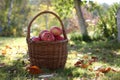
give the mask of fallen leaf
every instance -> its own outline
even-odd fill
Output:
[[[120,70],[116,70],[112,68],[111,67],[111,71],[116,72],[120,72]]]
[[[95,80],[99,79],[97,78],[100,77],[100,72],[96,72],[95,75]]]
[[[81,60],[77,61],[74,65],[77,67],[79,67],[81,63],[82,65],[84,61],[85,60]]]
[[[95,70],[103,73],[107,73],[112,69],[110,67],[104,68],[102,67],[97,70]]]
[[[80,64],[80,67],[82,68],[86,68],[90,65],[88,64]]]
[[[94,56],[91,57],[91,58],[94,62],[98,61],[98,58]]]
[[[83,57],[84,59],[88,59],[90,57],[88,55],[84,55]]]
[[[102,80],[100,78],[104,76],[104,73],[100,72],[95,72],[95,76],[94,80]]]
[[[103,73],[106,73],[110,71],[111,69],[111,67],[107,67],[106,69],[105,67],[105,72]]]
[[[5,49],[13,49],[8,45],[4,46],[7,48]]]
[[[96,66],[92,69],[95,71],[96,71],[103,67],[104,66]]]
[[[77,67],[86,68],[90,65],[88,63],[84,63],[84,60],[81,60],[77,61],[74,65]]]
[[[5,56],[7,52],[5,48],[3,51],[2,49],[2,55]]]
[[[95,61],[91,59],[88,61],[89,65],[93,65],[91,64]]]
[[[90,71],[93,71],[93,69],[91,68],[87,69]]]
[[[27,67],[28,72],[31,74],[39,74],[44,72],[37,66],[29,66],[31,67]]]
[[[4,67],[5,65],[5,63],[0,63],[0,67]]]

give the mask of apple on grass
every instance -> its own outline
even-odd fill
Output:
[[[50,29],[50,31],[54,36],[58,36],[62,34],[62,29],[58,27],[54,26]]]
[[[54,35],[52,33],[48,31],[49,32],[43,32],[40,37],[41,37],[41,40],[46,41],[54,41],[55,39]]]

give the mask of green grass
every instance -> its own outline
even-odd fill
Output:
[[[61,69],[55,71],[53,72],[57,74],[53,77],[48,79],[51,80],[79,80],[82,78],[88,78],[85,80],[94,80],[92,79],[96,77],[95,76],[96,72],[94,71],[89,71],[89,68],[93,68],[96,66],[109,66],[118,70],[120,67],[120,43],[118,43],[115,41],[94,41],[89,43],[76,41],[69,41],[68,48],[68,57],[65,68],[61,70]],[[20,38],[14,38],[0,37],[0,63],[5,63],[5,65],[4,67],[0,67],[0,80],[39,80],[38,77],[40,75],[33,76],[28,73],[24,68],[26,65],[30,63],[26,60],[28,58],[27,51],[27,47],[26,40],[24,37]],[[94,65],[92,65],[87,68],[83,69],[84,68],[76,67],[74,66],[75,62],[79,59],[81,59],[81,55],[82,56],[87,54],[89,56],[94,56],[98,57],[99,61],[92,64]],[[101,78],[98,80],[120,80],[120,76],[119,78],[120,72],[113,72],[111,71],[103,75],[98,77],[99,78]],[[11,49],[7,49],[7,52],[4,57],[2,54],[2,50],[4,50],[6,49],[6,45],[7,46],[11,47]],[[46,73],[52,73],[51,71],[47,70],[43,71]],[[24,62],[26,63],[23,63]]]
[[[18,45],[22,46],[26,46],[27,45],[26,42],[26,38],[24,37],[15,37],[17,38],[9,37],[0,37],[0,46],[1,44],[0,49],[7,45],[14,46],[20,46]]]

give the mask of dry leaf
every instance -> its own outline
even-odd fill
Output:
[[[88,64],[80,64],[80,67],[82,68],[86,68],[90,65]]]
[[[111,67],[111,71],[116,72],[120,72],[120,70],[116,70],[112,68]]]
[[[94,62],[98,61],[98,58],[93,56],[91,58]]]
[[[88,63],[84,63],[84,60],[81,60],[77,61],[74,65],[77,67],[86,68],[90,65]]]
[[[3,51],[2,49],[2,54],[3,56],[6,55],[7,52],[5,48]]]
[[[84,59],[88,59],[90,57],[88,55],[84,55],[83,57]]]
[[[90,71],[93,71],[93,69],[91,68],[87,69]]]
[[[27,68],[28,72],[31,74],[39,74],[44,72],[37,66],[31,66]]]
[[[0,67],[4,67],[5,65],[5,63],[0,63]]]
[[[102,67],[97,70],[95,70],[103,73],[107,73],[112,69],[110,67],[104,68]]]
[[[88,63],[90,64],[88,65],[93,65],[91,64],[95,61],[91,59],[91,61],[90,59]]]
[[[5,49],[13,49],[8,45],[4,46],[7,48]]]
[[[106,73],[110,71],[111,69],[112,68],[109,67],[105,68],[105,72],[103,73]]]
[[[77,67],[79,67],[81,63],[82,65],[84,61],[85,60],[81,60],[77,61],[74,65]]]

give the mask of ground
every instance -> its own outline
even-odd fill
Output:
[[[68,56],[65,67],[64,69],[55,70],[54,72],[46,69],[47,70],[43,70],[43,73],[36,75],[29,74],[29,73],[26,69],[26,67],[29,63],[28,59],[29,57],[27,53],[27,46],[25,37],[15,38],[0,37],[0,78],[1,76],[0,80],[120,80],[120,76],[119,78],[120,72],[120,43],[117,43],[117,41],[99,41],[87,42],[81,41],[83,42],[77,41],[69,41],[68,46]],[[81,64],[74,64],[82,60],[84,60],[84,64],[87,64],[89,65],[86,67],[82,67]],[[42,77],[42,78],[39,77],[43,74],[53,74],[52,77],[46,78]],[[93,64],[88,64],[89,63],[93,56],[94,57],[97,59],[91,63]],[[102,72],[101,69],[108,69],[106,68],[111,69],[107,72]]]

